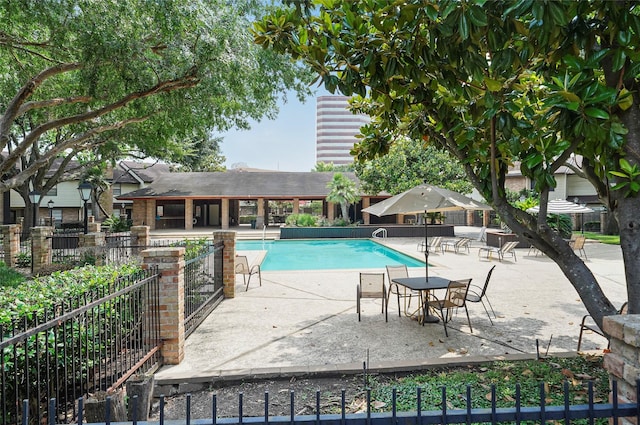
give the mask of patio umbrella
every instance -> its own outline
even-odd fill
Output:
[[[391,197],[362,210],[364,212],[379,216],[398,214],[413,214],[433,212],[441,212],[459,210],[490,210],[491,207],[459,193],[439,187],[426,184],[422,184],[399,194]],[[426,276],[428,280],[428,257],[429,253],[428,244],[428,228],[426,216],[424,222],[425,244],[425,262]]]
[[[548,201],[547,206],[547,213],[556,214],[583,214],[589,212],[593,212],[592,209],[585,206],[568,201],[560,199],[556,199]],[[535,206],[527,209],[527,213],[536,214],[539,212],[539,206]],[[558,217],[558,228],[559,226],[559,219]],[[581,230],[584,232],[584,229]]]
[[[556,199],[554,200],[550,200],[547,205],[547,213],[560,214],[571,214],[576,213],[580,214],[594,211],[592,209],[572,202],[560,199]],[[527,209],[526,211],[533,214],[537,214],[539,211],[539,206],[535,206]]]

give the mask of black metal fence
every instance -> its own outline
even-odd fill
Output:
[[[518,385],[515,386],[513,406],[498,408],[497,403],[496,386],[492,385],[490,391],[490,408],[474,408],[471,403],[472,397],[470,385],[465,394],[455,394],[455,400],[464,400],[464,407],[450,408],[451,400],[445,387],[441,389],[441,408],[437,410],[422,410],[422,388],[416,388],[416,405],[413,411],[399,412],[397,406],[398,394],[393,390],[390,411],[377,412],[372,402],[370,389],[366,393],[366,407],[364,413],[347,414],[345,391],[342,391],[339,414],[321,414],[321,399],[323,394],[316,392],[315,400],[303,400],[304,405],[315,410],[314,414],[296,415],[295,392],[290,392],[289,416],[269,416],[269,394],[265,392],[264,403],[264,417],[248,417],[243,415],[243,393],[238,394],[238,416],[233,418],[218,418],[218,402],[215,393],[212,397],[210,405],[211,418],[192,420],[191,415],[192,410],[191,397],[187,394],[183,411],[185,415],[177,423],[188,425],[193,424],[268,424],[315,425],[404,425],[502,423],[574,423],[612,423],[617,424],[620,418],[629,418],[632,423],[640,421],[640,408],[637,401],[632,403],[618,403],[617,383],[613,381],[612,386],[612,403],[596,403],[594,399],[593,383],[589,383],[588,398],[586,404],[574,405],[569,404],[569,384],[565,382],[564,391],[565,404],[561,405],[546,405],[545,384],[540,384],[540,398],[533,406],[524,406]],[[159,422],[146,422],[165,424],[165,399],[161,396]],[[107,399],[106,416],[104,424],[110,424],[110,399]],[[83,402],[79,399],[78,404],[79,412],[78,423],[82,422]],[[28,412],[28,401],[24,402],[23,411]],[[135,424],[139,419],[134,417],[130,423]],[[636,393],[636,400],[640,399],[640,390]],[[48,425],[55,425],[53,421],[49,420]],[[51,405],[55,406],[55,400],[51,400]],[[135,398],[129,401],[136,404]],[[640,381],[636,387],[640,388]]]
[[[187,259],[185,263],[185,333],[187,338],[208,315],[223,299],[223,241],[215,244],[206,243],[194,258]]]
[[[73,421],[78,415],[76,400],[85,395],[119,387],[128,377],[137,372],[147,372],[157,367],[160,362],[158,275],[156,270],[150,270],[131,277],[118,279],[107,289],[94,290],[47,309],[34,317],[23,319],[8,326],[0,326],[0,424],[31,423],[26,415],[34,419],[46,417],[53,423],[65,423]],[[53,398],[58,401],[52,410],[46,402]],[[22,410],[23,400],[28,400],[29,411]]]

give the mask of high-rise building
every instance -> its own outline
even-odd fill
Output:
[[[318,96],[317,101],[316,130],[316,162],[332,163],[336,165],[349,164],[354,161],[350,151],[357,140],[354,135],[359,134],[360,127],[366,124],[370,121],[368,116],[360,114],[354,114],[348,110],[348,96]]]

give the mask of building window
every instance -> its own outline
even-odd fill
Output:
[[[46,196],[57,196],[57,185],[54,185],[46,194]]]
[[[113,196],[118,196],[122,194],[121,184],[113,184],[112,187],[112,192]]]

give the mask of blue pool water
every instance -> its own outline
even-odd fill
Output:
[[[236,250],[266,250],[267,254],[261,266],[262,271],[301,270],[354,269],[383,268],[387,265],[397,265],[404,264],[408,267],[424,267],[424,262],[420,261],[370,240],[359,240],[345,239],[343,240],[288,240],[262,241],[237,241]]]

